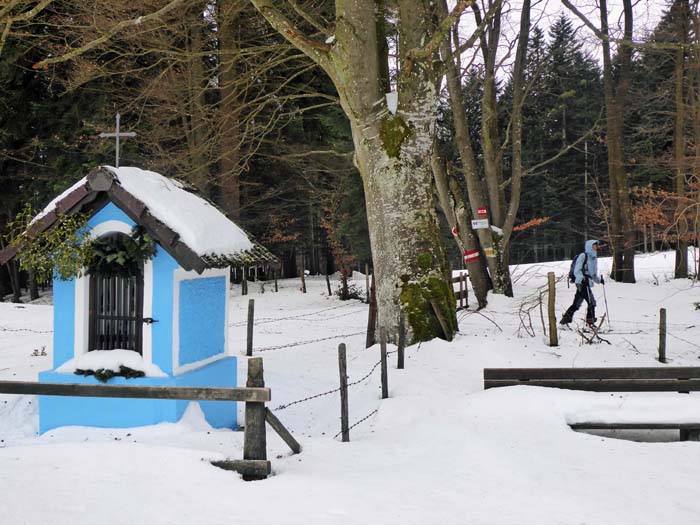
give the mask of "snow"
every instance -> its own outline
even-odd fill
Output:
[[[151,363],[145,363],[141,355],[135,352],[124,349],[116,349],[114,350],[95,350],[79,356],[68,361],[58,368],[56,372],[63,373],[73,373],[77,370],[91,370],[95,371],[101,369],[119,372],[121,365],[136,371],[142,371],[148,377],[168,377],[158,366]]]
[[[390,92],[385,94],[386,98],[387,107],[388,111],[392,114],[396,114],[398,106],[398,92]]]
[[[134,167],[122,167],[116,168],[104,166],[115,174],[118,181],[124,189],[146,205],[152,215],[176,232],[187,246],[200,256],[233,256],[253,248],[253,244],[242,230],[215,207],[204,199],[186,190],[181,183],[154,172]],[[48,204],[34,219],[35,221],[47,214],[55,208],[58,201],[87,181],[83,178]]]
[[[593,416],[605,420],[695,419],[700,405],[699,394],[597,393],[530,387],[499,388],[483,391],[483,367],[657,366],[658,313],[661,306],[668,310],[667,354],[671,366],[699,366],[700,320],[698,285],[688,280],[673,280],[673,254],[659,253],[636,258],[638,284],[607,283],[596,289],[599,315],[605,312],[603,290],[608,300],[610,327],[605,336],[612,344],[586,345],[576,332],[560,332],[560,347],[547,347],[538,314],[531,316],[535,337],[527,336],[521,326],[520,304],[545,286],[548,270],[564,277],[570,261],[514,267],[515,299],[490,295],[487,309],[459,311],[460,333],[452,343],[438,340],[406,348],[406,369],[396,370],[395,354],[389,354],[389,399],[381,400],[377,346],[364,349],[367,305],[327,296],[325,277],[307,276],[307,294],[301,294],[299,279],[279,281],[279,294],[250,282],[248,297],[233,288],[229,333],[230,351],[239,357],[239,383],[245,383],[245,329],[248,298],[256,301],[255,354],[264,358],[266,384],[273,391],[269,406],[302,444],[303,452],[294,456],[271,429],[268,433],[268,454],[274,474],[265,481],[245,483],[236,474],[211,467],[209,460],[242,457],[243,433],[210,428],[194,403],[180,422],[128,429],[64,427],[37,437],[36,397],[0,395],[0,506],[5,524],[89,524],[98,512],[101,523],[184,524],[188,523],[323,524],[501,524],[524,523],[563,524],[697,524],[700,506],[696,488],[700,477],[700,442],[678,442],[678,431],[573,432],[566,424]],[[0,304],[0,380],[32,380],[51,364],[51,306]],[[351,442],[342,444],[339,437],[339,401],[337,392],[291,405],[293,401],[333,390],[338,386],[337,344],[347,343],[349,382],[349,407],[351,424],[378,411],[350,430]],[[564,279],[557,284],[557,309],[560,315],[574,298]],[[32,356],[32,350],[46,345],[48,356]],[[610,259],[599,259],[601,273],[610,269]],[[355,285],[364,289],[365,276],[355,273]],[[579,311],[573,325],[582,325],[583,310]]]
[[[34,223],[55,209],[58,202],[62,200],[75,190],[82,186],[84,186],[87,180],[87,177],[84,177],[78,181],[70,187],[64,191],[47,204],[44,209],[34,217],[30,223],[30,225]]]

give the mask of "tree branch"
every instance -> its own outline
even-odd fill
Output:
[[[459,0],[454,8],[441,22],[433,34],[431,38],[423,47],[410,50],[407,56],[408,60],[415,59],[424,59],[433,55],[450,30],[453,25],[459,18],[464,11],[474,3],[474,0]]]
[[[589,19],[568,0],[562,0],[562,3],[582,21],[598,38],[602,40],[606,39],[606,38],[602,31],[592,24]]]
[[[48,6],[54,0],[42,0],[31,9],[17,15],[11,16],[8,14],[20,3],[19,0],[11,1],[0,10],[0,23],[2,23],[3,18],[7,18],[4,22],[5,26],[0,37],[0,54],[1,54],[10,32],[13,23],[18,22],[26,21],[31,19]]]
[[[330,64],[327,58],[331,45],[316,41],[303,34],[288,18],[272,5],[271,0],[250,0],[271,26],[281,34],[287,40],[315,62],[328,71]]]
[[[34,64],[31,68],[36,69],[46,68],[48,65],[67,61],[75,58],[97,47],[103,43],[108,41],[114,36],[127,28],[134,27],[158,18],[184,3],[184,0],[172,0],[162,8],[149,14],[132,19],[123,21],[118,23],[114,26],[104,35],[78,48],[73,49],[67,53],[60,56],[46,59]]]
[[[296,0],[287,0],[297,14],[301,17],[318,31],[322,33],[328,33],[328,29],[324,27],[308,14],[305,10],[301,8]]]
[[[474,3],[475,15],[478,25],[475,31],[466,42],[457,48],[457,52],[460,53],[473,46],[475,41],[483,35],[486,27],[492,20],[501,7],[502,0],[497,0],[489,11],[487,12],[485,17],[481,20],[479,20],[480,14],[476,5]]]

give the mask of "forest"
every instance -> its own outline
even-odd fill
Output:
[[[0,223],[3,247],[12,241],[12,225],[28,204],[36,211],[96,166],[114,163],[115,143],[99,134],[113,132],[118,112],[122,130],[137,134],[122,141],[120,165],[145,168],[189,183],[280,258],[283,276],[295,276],[302,267],[313,274],[349,273],[369,265],[381,279],[377,284],[380,321],[396,320],[402,303],[415,333],[421,312],[416,296],[449,296],[440,281],[453,269],[467,268],[480,307],[486,304],[487,291],[513,295],[509,264],[569,259],[581,251],[585,239],[602,239],[613,258],[612,279],[634,283],[634,253],[675,248],[675,278],[698,275],[697,261],[688,261],[688,245],[697,245],[700,217],[700,12],[697,0],[673,0],[662,5],[652,27],[636,22],[649,4],[597,2],[595,6],[575,0],[549,5],[541,2],[385,0],[351,2],[316,0],[157,0],[133,1],[7,0],[0,5]],[[37,279],[10,261],[0,273],[0,297],[13,292]],[[454,324],[454,306],[445,306],[447,320]],[[486,218],[488,226],[472,229],[472,221]]]

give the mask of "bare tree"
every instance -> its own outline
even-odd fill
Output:
[[[611,47],[613,40],[608,21],[607,0],[599,0],[600,27],[596,27],[583,13],[568,0],[562,0],[565,6],[575,14],[600,40],[603,53],[603,77],[606,117],[608,156],[608,170],[610,185],[610,237],[613,259],[611,277],[618,281],[631,283],[635,282],[634,262],[635,244],[635,235],[628,177],[625,166],[623,142],[623,132],[625,104],[629,89],[633,43],[633,9],[631,0],[623,0],[623,34],[617,45],[618,68],[614,68]]]
[[[685,66],[688,40],[689,6],[688,0],[676,0],[671,8],[674,15],[674,26],[677,45],[674,55],[674,101],[675,109],[674,122],[674,159],[675,163],[674,188],[678,198],[677,221],[678,237],[675,252],[675,278],[688,278],[688,223],[683,204],[685,200],[687,182],[686,177],[686,92],[685,87],[686,73]]]
[[[452,41],[443,42],[441,50],[445,64],[447,85],[455,126],[455,138],[462,163],[472,217],[477,209],[487,209],[491,228],[480,228],[476,230],[479,244],[485,256],[494,292],[512,296],[512,283],[510,278],[508,247],[519,205],[521,181],[524,174],[522,159],[522,108],[526,93],[524,78],[525,61],[530,23],[530,1],[526,0],[522,6],[519,35],[516,45],[516,53],[512,74],[514,94],[509,129],[511,135],[501,142],[498,124],[499,108],[496,81],[499,65],[498,54],[501,31],[502,6],[500,0],[489,0],[486,4],[487,14],[483,16],[476,3],[472,6],[477,24],[485,29],[479,34],[483,63],[483,92],[481,100],[481,124],[480,131],[484,176],[480,177],[469,133],[469,124],[462,96],[460,67],[462,46],[453,33]],[[503,153],[510,145],[513,162],[510,177],[506,182],[503,175]],[[442,9],[446,10],[446,2],[442,0]],[[475,285],[477,292],[485,293]]]
[[[0,4],[0,55],[2,54],[5,44],[16,26],[30,22],[36,17],[54,1],[52,0],[42,0],[38,1],[26,0],[7,0]]]

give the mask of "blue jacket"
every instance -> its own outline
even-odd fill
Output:
[[[585,244],[585,252],[579,255],[576,260],[574,269],[575,282],[577,285],[583,283],[584,277],[588,277],[590,286],[593,287],[593,282],[600,283],[600,276],[598,275],[597,264],[597,252],[591,247],[600,241],[596,240],[588,240]],[[586,259],[586,266],[584,272],[584,259]]]

